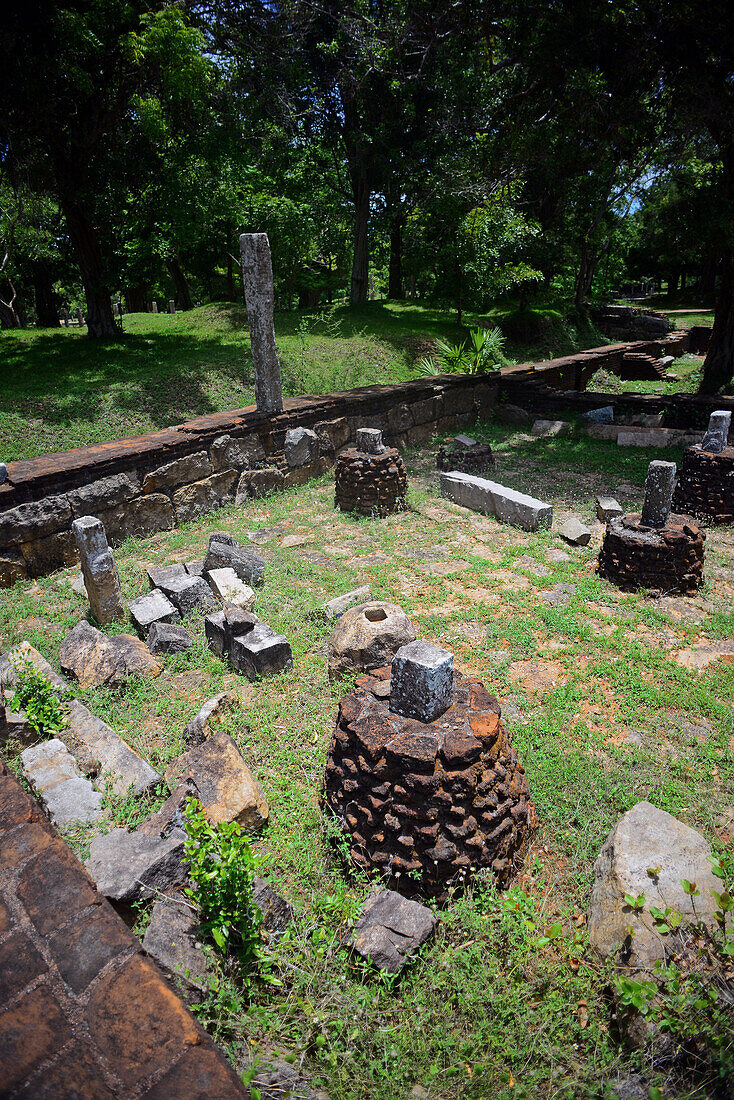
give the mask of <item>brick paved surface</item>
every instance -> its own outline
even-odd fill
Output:
[[[0,760],[0,1100],[106,1100],[145,1097],[167,1100],[236,1100],[249,1095],[220,1051],[200,1027],[107,901],[103,898],[63,840],[55,832],[32,797],[22,789]]]

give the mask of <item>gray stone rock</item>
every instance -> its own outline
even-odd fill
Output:
[[[146,571],[149,581],[151,589],[159,588],[164,584],[177,577],[184,576],[187,572],[183,563],[176,563],[171,565],[161,566],[154,566],[148,567]]]
[[[203,559],[198,561],[185,562],[185,569],[188,574],[192,576],[204,576],[204,564]]]
[[[394,713],[426,723],[430,722],[445,712],[452,703],[454,665],[453,656],[450,652],[424,640],[417,640],[400,648],[393,659],[391,669],[391,709]]]
[[[223,610],[211,615],[206,616],[204,621],[205,629],[205,636],[210,649],[217,657],[224,658],[227,654],[225,628],[225,616]]]
[[[349,443],[350,437],[349,423],[346,417],[340,417],[335,419],[316,423],[313,427],[319,438],[320,449],[322,453],[332,453],[341,449]]]
[[[99,512],[99,517],[104,523],[108,538],[113,546],[129,537],[144,538],[156,532],[173,528],[176,522],[172,504],[166,493],[152,493],[134,499],[125,505]]]
[[[677,467],[674,462],[653,461],[649,465],[645,483],[645,493],[641,516],[641,523],[647,526],[656,527],[664,526],[670,515],[673,492],[675,487]]]
[[[605,841],[595,865],[588,921],[589,941],[604,959],[611,956],[619,959],[626,971],[651,970],[656,962],[664,958],[667,939],[655,931],[649,906],[665,909],[668,905],[692,922],[702,921],[712,930],[716,927],[715,903],[710,891],[720,890],[721,884],[711,872],[711,847],[702,835],[650,803],[643,800],[622,816]],[[635,911],[624,902],[625,893],[634,896],[645,895],[644,909]],[[693,899],[685,893],[680,881],[684,879],[696,883],[699,894]],[[631,938],[626,931],[629,925],[635,929]]]
[[[235,503],[239,506],[245,504],[252,499],[259,499],[284,488],[285,482],[285,475],[275,467],[267,467],[259,470],[243,472],[238,482],[235,499]]]
[[[287,901],[280,895],[264,880],[256,877],[253,883],[253,902],[262,913],[262,927],[269,933],[278,935],[284,932],[293,919],[293,910]]]
[[[623,515],[623,510],[617,499],[611,496],[600,495],[596,497],[596,513],[597,517],[601,522],[605,522]]]
[[[533,419],[532,414],[520,407],[513,404],[499,404],[494,410],[496,418],[499,422],[512,425],[523,426],[529,425]]]
[[[193,640],[185,628],[178,624],[154,622],[148,630],[147,643],[150,652],[155,655],[168,655],[185,652],[193,646]]]
[[[568,435],[571,430],[571,426],[570,422],[559,420],[536,419],[531,428],[531,433],[533,436],[554,437]]]
[[[6,482],[8,478],[7,466],[4,462],[0,462],[0,485]]]
[[[294,666],[291,647],[285,636],[275,633],[267,623],[259,622],[251,630],[233,638],[228,649],[229,660],[233,668],[247,676],[249,680],[256,681],[289,670]]]
[[[251,609],[255,601],[255,594],[252,588],[242,582],[231,567],[210,570],[206,574],[206,579],[212,591],[222,601],[246,609]]]
[[[201,451],[194,454],[182,457],[164,465],[145,475],[142,486],[143,493],[152,493],[160,490],[173,488],[187,483],[199,481],[212,473],[212,467],[206,451]]]
[[[210,822],[237,821],[244,829],[255,830],[262,828],[268,817],[268,805],[262,792],[232,739],[221,730],[217,730],[202,744],[193,747],[172,762],[164,775],[169,785],[191,784]]]
[[[83,574],[79,573],[73,580],[70,586],[73,593],[86,599],[87,595],[86,587]]]
[[[68,493],[68,499],[74,516],[79,517],[98,514],[100,510],[106,510],[127,503],[139,494],[141,488],[139,479],[135,473],[119,473],[101,479]]]
[[[123,829],[114,829],[109,833],[95,837],[91,843],[90,854],[85,866],[103,896],[118,903],[130,903],[183,885],[187,880],[188,866],[184,860],[184,834],[177,831],[164,839],[147,836],[139,832],[130,833]]]
[[[322,621],[331,622],[339,618],[350,608],[371,600],[371,591],[369,585],[364,585],[341,596],[335,597],[328,601],[321,607],[310,613],[310,617]]]
[[[319,455],[319,442],[317,434],[313,430],[303,427],[288,430],[285,437],[284,450],[286,461],[290,468],[296,468],[311,464]]]
[[[152,908],[150,921],[143,937],[143,948],[159,965],[175,987],[182,990],[185,1000],[190,1004],[199,1003],[207,993],[214,970],[199,933],[199,916],[193,905],[178,893],[170,897],[158,898]]]
[[[374,428],[358,428],[356,432],[356,449],[368,454],[380,454],[385,451],[385,447],[381,430]]]
[[[202,744],[237,705],[236,696],[228,692],[223,692],[207,700],[192,721],[187,726],[183,735],[184,743],[188,745]]]
[[[416,631],[408,617],[399,606],[379,601],[374,601],[349,608],[337,622],[328,643],[329,676],[336,677],[350,671],[364,671],[390,664],[397,651],[416,639]]]
[[[219,608],[219,602],[215,594],[204,578],[192,576],[183,572],[161,583],[161,591],[176,608],[183,619],[195,611],[206,613]]]
[[[494,515],[499,521],[531,531],[552,525],[553,510],[551,505],[488,480],[468,474],[453,471],[440,474],[441,495],[464,507],[489,515]]]
[[[72,699],[69,705],[68,719],[69,723],[69,747],[76,756],[81,748],[85,762],[91,759],[97,763],[96,772],[101,783],[109,776],[114,794],[125,797],[131,789],[136,795],[152,789],[161,781],[160,775],[127,744],[123,739],[104,722],[93,714],[78,699]]]
[[[274,323],[274,292],[272,266],[268,236],[263,233],[243,233],[239,240],[245,299],[247,311],[254,370],[255,392],[258,411],[268,414],[279,413],[283,408],[281,375],[275,340]]]
[[[49,496],[35,502],[19,505],[0,514],[0,546],[6,547],[18,545],[50,535],[67,528],[72,518],[71,508],[66,496]]]
[[[24,775],[39,798],[53,823],[57,825],[65,825],[73,822],[90,823],[98,820],[102,814],[101,796],[87,779],[80,776],[75,760],[61,740],[53,738],[38,745],[26,749],[21,755]]]
[[[237,470],[224,470],[202,480],[185,485],[173,494],[173,502],[177,523],[182,524],[234,500],[238,474]]]
[[[160,589],[153,590],[131,601],[128,608],[131,620],[141,635],[146,636],[151,626],[155,623],[177,623],[181,620],[179,612]]]
[[[727,446],[732,416],[731,411],[719,410],[711,413],[707,430],[701,443],[701,450],[719,454]]]
[[[62,670],[73,675],[83,688],[98,686],[102,684],[115,685],[134,675],[150,678],[158,676],[164,667],[155,660],[143,642],[129,635],[116,635],[108,637],[83,620],[74,627],[61,643],[59,654]]]
[[[471,449],[476,447],[479,445],[477,440],[465,434],[459,434],[454,437],[454,443],[458,446],[467,449]]]
[[[565,541],[573,545],[580,546],[586,546],[590,542],[591,536],[591,530],[587,527],[576,517],[569,517],[563,524],[560,530],[560,534]]]
[[[72,528],[79,552],[85,587],[92,615],[99,624],[104,625],[124,619],[124,608],[118,572],[114,557],[108,545],[106,534],[102,523],[96,517],[86,516],[73,521]]]
[[[238,438],[227,435],[221,435],[213,441],[210,452],[213,469],[217,472],[226,469],[247,469],[265,462],[265,453],[258,437],[254,435]]]
[[[210,537],[208,551],[204,561],[204,568],[205,572],[221,568],[232,568],[240,580],[254,588],[262,584],[264,580],[265,561],[262,556],[245,547],[229,536],[214,532]]]
[[[610,424],[614,423],[614,407],[610,405],[591,410],[584,412],[580,415],[580,419],[584,421],[588,424]]]
[[[380,969],[393,974],[398,973],[403,967],[409,954],[425,943],[434,932],[437,920],[431,910],[418,902],[403,897],[394,891],[385,889],[371,891],[364,905],[360,916],[353,928],[348,942],[358,954]]]

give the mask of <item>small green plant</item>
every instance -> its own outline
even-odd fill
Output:
[[[69,691],[53,687],[31,661],[22,657],[16,664],[16,672],[17,678],[13,705],[16,710],[22,710],[31,726],[41,737],[49,738],[61,732],[68,725],[68,715],[67,700],[72,696]]]
[[[418,360],[418,370],[421,375],[432,375],[448,373],[480,374],[497,367],[509,365],[509,361],[504,354],[504,336],[499,328],[487,329],[478,327],[470,330],[469,340],[456,344],[450,344],[447,340],[437,339],[436,344],[439,357],[438,361],[427,355]]]
[[[185,891],[198,908],[203,933],[211,939],[223,957],[237,959],[243,979],[248,980],[257,969],[262,959],[260,928],[262,916],[252,897],[255,861],[248,842],[237,822],[227,822],[211,825],[196,799],[188,799],[186,806],[186,832],[185,853],[193,886]]]

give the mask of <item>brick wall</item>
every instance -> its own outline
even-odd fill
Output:
[[[0,760],[0,1097],[46,1100],[75,1096],[81,1100],[132,1100],[143,1096],[160,1100],[192,1100],[206,1095],[210,1100],[232,1100],[249,1095],[224,1057],[165,981],[138,941],[105,900],[66,844],[54,831],[34,801]]]

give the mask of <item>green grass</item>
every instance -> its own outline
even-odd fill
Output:
[[[251,360],[245,312],[242,306],[218,303],[174,315],[135,314],[124,317],[125,339],[119,342],[91,342],[82,331],[70,329],[0,332],[0,355],[4,366],[2,407],[0,411],[0,456],[9,461],[157,430],[203,414],[246,406],[254,401]],[[329,392],[378,383],[397,382],[415,376],[414,362],[438,335],[454,341],[463,337],[452,314],[417,304],[373,302],[358,310],[339,308],[323,316],[290,312],[276,315],[276,330],[286,396]],[[593,329],[578,331],[564,324],[559,314],[549,314],[542,336],[523,343],[508,341],[508,354],[519,361],[544,358],[605,342]]]
[[[570,549],[552,532],[526,534],[440,500],[435,479],[435,445],[408,455],[411,512],[375,522],[335,513],[331,477],[142,541],[130,541],[116,552],[126,600],[146,590],[145,566],[202,556],[209,530],[223,527],[239,539],[263,528],[267,573],[255,607],[259,615],[292,640],[295,670],[253,686],[230,672],[205,647],[201,621],[190,621],[196,644],[187,653],[167,658],[160,678],[78,694],[160,771],[182,750],[181,731],[205,699],[226,688],[238,692],[240,705],[226,725],[265,791],[271,811],[268,829],[253,841],[265,877],[297,907],[298,921],[274,953],[273,972],[282,985],[261,987],[248,1003],[231,988],[209,1000],[202,1017],[242,1071],[277,1051],[296,1063],[335,1100],[401,1100],[417,1082],[436,1100],[611,1098],[616,1077],[640,1067],[609,1035],[608,974],[586,946],[584,924],[596,855],[619,814],[646,797],[704,833],[716,849],[729,840],[734,792],[734,665],[719,663],[695,673],[672,661],[672,653],[703,638],[734,639],[734,544],[730,531],[711,529],[707,539],[707,585],[699,598],[671,603],[619,592],[594,572],[599,532],[588,549]],[[307,614],[325,600],[363,583],[407,610],[420,635],[452,649],[459,669],[479,677],[499,697],[542,823],[517,884],[504,896],[483,880],[441,908],[438,934],[398,983],[386,982],[353,962],[340,941],[369,889],[366,879],[346,876],[316,802],[339,697],[351,682],[329,683],[325,651],[329,630]],[[497,480],[551,501],[559,517],[567,509],[592,523],[595,493],[612,491],[630,510],[639,506],[649,458],[680,458],[679,452],[622,451],[612,444],[583,438],[533,440],[491,421],[476,431],[495,451]],[[59,641],[83,614],[85,605],[69,588],[70,572],[14,586],[0,602],[2,647],[26,638],[56,665]],[[128,800],[109,800],[110,823],[138,822],[142,807]],[[561,582],[572,586],[566,607],[552,607],[540,597]],[[538,934],[558,922],[561,934],[540,946]],[[81,829],[69,837],[82,853],[90,837]],[[303,536],[303,545],[283,547],[285,534]],[[548,551],[564,548],[569,560],[554,562]],[[649,1067],[647,1084],[669,1085]]]

